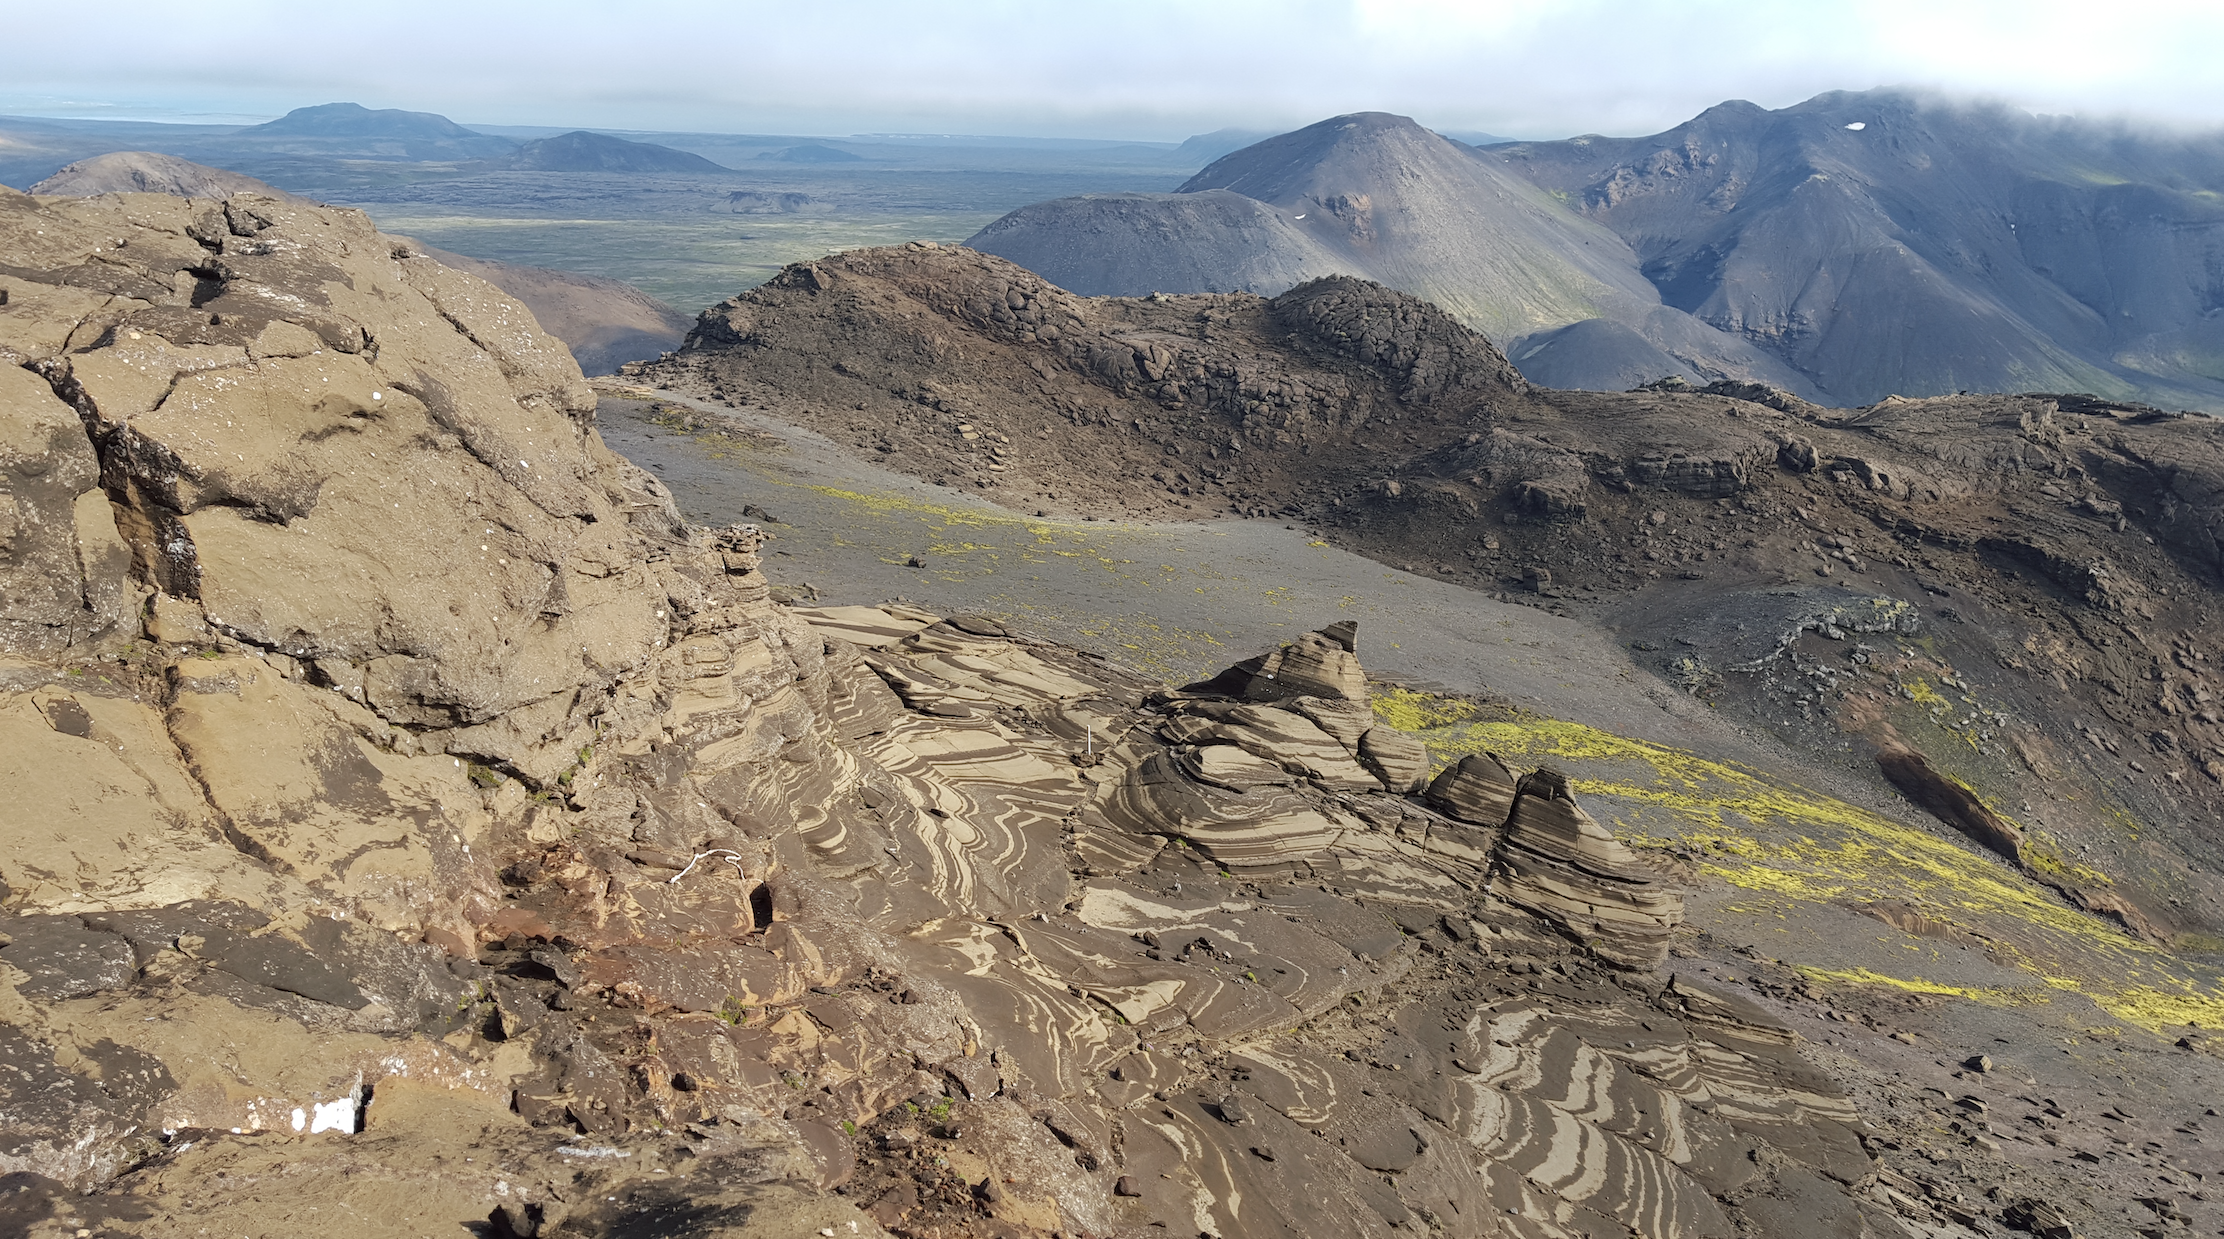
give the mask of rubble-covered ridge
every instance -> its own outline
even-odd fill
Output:
[[[1371,714],[1353,626],[1335,624],[1189,689],[1167,689],[982,618],[891,606],[791,609],[770,599],[757,528],[686,529],[659,484],[601,448],[572,364],[511,300],[387,241],[355,213],[236,197],[222,205],[136,194],[43,202],[0,194],[0,373],[9,519],[0,677],[0,1042],[0,1218],[27,1235],[286,1229],[408,1236],[470,1226],[495,1235],[1010,1234],[1735,1234],[1789,1208],[1857,1229],[1870,1165],[1851,1104],[1765,1016],[1647,972],[1675,898],[1544,776],[1529,774],[1496,813],[1488,770],[1429,783],[1426,753]]]

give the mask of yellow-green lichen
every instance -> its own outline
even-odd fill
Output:
[[[2083,993],[2119,1019],[2151,1029],[2224,1019],[2224,993],[2213,970],[2134,938],[2105,920],[2076,909],[2035,880],[1944,831],[1911,824],[1741,765],[1563,720],[1515,718],[1475,702],[1405,689],[1379,691],[1374,706],[1380,720],[1420,737],[1439,767],[1469,753],[1490,750],[1517,767],[1549,764],[1564,771],[1596,817],[1614,822],[1617,834],[1636,845],[1677,845],[1702,851],[1701,873],[1757,895],[1802,903],[1853,906],[1895,901],[1924,907],[1983,941],[1993,960],[2031,975],[2037,988]],[[2085,873],[2040,839],[2041,861],[2076,879]],[[1870,984],[1931,985],[1856,969],[1838,979]]]

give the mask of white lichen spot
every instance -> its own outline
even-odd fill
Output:
[[[311,1134],[333,1131],[343,1134],[356,1134],[358,1118],[358,1105],[353,1097],[344,1097],[333,1101],[315,1104],[310,1129]]]

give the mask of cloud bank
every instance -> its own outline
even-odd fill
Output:
[[[2043,112],[2125,117],[2202,128],[2224,125],[2224,75],[2214,71],[2214,48],[2224,45],[2224,6],[2163,0],[2101,7],[2057,1],[1824,0],[1807,4],[1721,0],[1403,0],[1013,3],[1008,0],[703,4],[656,0],[621,7],[570,0],[311,6],[277,0],[239,0],[217,21],[193,7],[123,0],[91,14],[65,6],[20,6],[12,18],[0,109],[89,114],[110,109],[273,116],[300,104],[341,99],[442,112],[467,122],[754,132],[930,131],[1171,139],[1225,125],[1276,129],[1359,108],[1409,113],[1440,129],[1478,129],[1521,137],[1653,133],[1727,98],[1779,107],[1827,90],[1892,85],[1984,96]]]

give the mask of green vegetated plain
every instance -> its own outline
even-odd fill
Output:
[[[1014,166],[987,168],[873,165],[851,170],[801,169],[719,151],[738,166],[728,175],[702,177],[512,172],[490,175],[426,168],[408,176],[359,163],[320,171],[297,191],[367,211],[382,229],[473,257],[621,279],[689,314],[760,284],[786,265],[847,249],[925,240],[960,243],[1006,212],[1029,203],[1081,193],[1169,190],[1186,174],[1160,165],[1073,168],[1050,157],[1004,153]]]
[[[374,212],[381,228],[474,257],[622,280],[683,311],[694,312],[764,282],[787,264],[815,259],[839,250],[925,240],[949,244],[961,241],[998,216],[993,212],[866,212],[832,215],[759,216],[709,213],[669,218],[550,218],[449,213],[414,215],[388,208]]]

